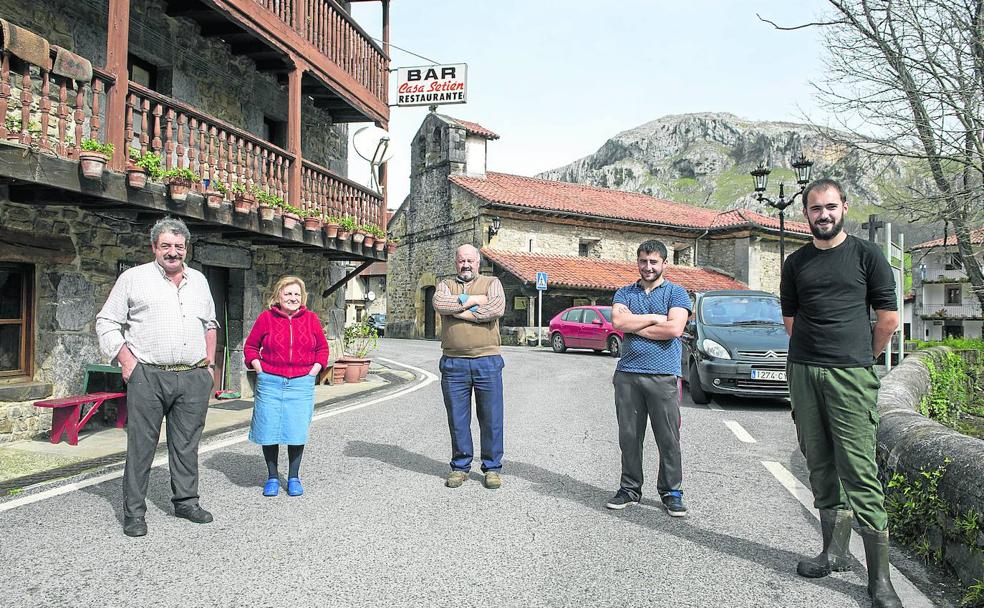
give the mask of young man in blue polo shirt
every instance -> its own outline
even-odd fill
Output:
[[[681,347],[679,340],[690,314],[691,304],[689,296],[683,288],[664,279],[662,275],[666,265],[667,250],[664,244],[654,239],[642,243],[637,250],[637,262],[640,280],[617,291],[613,299],[612,318],[614,327],[625,333],[622,355],[613,378],[621,457],[621,472],[620,488],[606,506],[611,509],[623,509],[640,501],[643,481],[642,459],[647,420],[651,421],[660,457],[657,488],[668,514],[675,517],[685,516],[687,511],[682,498],[682,469],[680,445]]]

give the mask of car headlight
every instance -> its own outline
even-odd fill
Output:
[[[731,359],[730,355],[726,349],[718,343],[712,340],[705,338],[702,342],[702,350],[711,357],[722,359]]]

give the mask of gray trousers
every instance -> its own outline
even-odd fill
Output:
[[[622,470],[620,486],[635,499],[640,499],[644,477],[642,464],[643,456],[643,447],[648,420],[652,425],[660,460],[656,490],[661,494],[680,489],[682,482],[682,466],[680,444],[680,379],[676,376],[616,372],[613,378]]]
[[[146,509],[146,496],[151,469],[159,439],[162,421],[166,417],[167,442],[173,505],[196,505],[198,501],[198,448],[204,425],[210,392],[213,386],[213,378],[207,367],[179,372],[170,372],[138,363],[131,376],[127,385],[128,420],[127,425],[127,453],[123,481],[124,515],[128,517],[144,516]]]

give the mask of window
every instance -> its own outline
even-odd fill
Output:
[[[32,356],[33,336],[32,325],[34,272],[32,266],[23,264],[0,263],[0,378],[9,377],[28,376],[32,374]]]
[[[589,247],[588,243],[581,242],[583,243],[579,243],[578,250],[578,255],[581,257],[588,257]]]
[[[583,309],[573,309],[568,311],[564,315],[563,320],[569,322],[577,323],[581,321]]]
[[[959,286],[945,286],[945,303],[948,305],[962,305],[962,288]]]
[[[612,307],[603,307],[600,309],[603,316],[607,322],[611,323],[612,319]]]
[[[963,270],[963,265],[960,257],[958,254],[950,253],[952,254],[947,254],[945,266],[945,270]]]
[[[158,91],[158,86],[157,67],[150,63],[130,54],[128,57],[128,70],[129,80],[152,90]]]
[[[591,309],[585,309],[584,311],[583,318],[582,322],[589,324],[596,320],[600,318],[598,314],[595,310]]]
[[[264,115],[263,122],[263,131],[262,135],[264,140],[273,144],[281,148],[286,148],[286,123]]]

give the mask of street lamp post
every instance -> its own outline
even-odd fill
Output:
[[[768,182],[768,177],[771,171],[763,162],[754,170],[750,172],[754,180],[754,190],[756,199],[779,211],[780,231],[780,269],[785,260],[784,245],[784,234],[785,230],[784,217],[784,210],[793,203],[803,192],[810,179],[813,164],[802,153],[792,164],[797,176],[797,183],[801,188],[787,199],[784,193],[784,183],[780,181],[778,199],[774,200],[768,198],[764,195]]]

